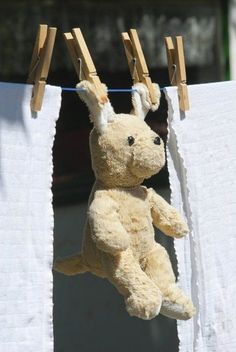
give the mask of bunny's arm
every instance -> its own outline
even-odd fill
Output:
[[[91,204],[89,208],[88,215],[89,222],[91,230],[91,235],[93,240],[98,248],[103,251],[112,254],[117,254],[122,251],[127,249],[129,247],[130,241],[129,237],[125,229],[121,223],[119,219],[118,210],[118,204],[110,197],[103,192],[100,191],[95,193],[95,197]]]
[[[189,231],[188,227],[181,215],[170,205],[160,196],[152,189],[148,190],[152,216],[153,220],[153,224],[165,234],[172,237],[179,238],[185,236]]]

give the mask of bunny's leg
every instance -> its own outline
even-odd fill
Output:
[[[120,252],[116,257],[109,254],[104,254],[103,260],[104,268],[107,273],[109,281],[117,288],[120,293],[124,296],[127,310],[130,315],[138,317],[147,320],[154,318],[159,313],[162,301],[162,297],[159,289],[148,276],[144,273],[139,264],[132,254],[131,250],[127,249],[128,250]]]
[[[192,302],[182,291],[175,283],[175,277],[169,257],[164,247],[163,247],[157,243],[154,248],[141,262],[141,267],[150,278],[159,288],[163,296],[162,306],[160,313],[168,317],[175,319],[187,320],[193,316],[195,312],[195,309]]]

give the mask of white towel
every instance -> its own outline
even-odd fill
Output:
[[[52,180],[52,149],[55,132],[55,124],[59,114],[61,99],[61,89],[57,87],[47,86],[44,97],[42,109],[38,114],[31,115],[30,104],[32,85],[0,83],[0,352],[53,352],[52,303],[52,269],[53,247],[53,218],[51,184]]]
[[[182,212],[187,219],[191,232],[187,238],[175,241],[179,272],[179,284],[192,298],[197,309],[197,314],[191,321],[178,321],[178,331],[180,343],[179,352],[236,352],[236,81],[226,82],[188,86],[190,109],[184,114],[180,113],[176,87],[166,88],[166,95],[168,102],[169,118],[168,164],[172,196],[172,204]]]

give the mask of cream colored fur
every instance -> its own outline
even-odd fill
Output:
[[[194,307],[191,301],[178,287],[175,282],[175,278],[167,252],[161,245],[155,242],[153,225],[169,236],[180,238],[188,233],[188,228],[184,221],[177,211],[172,207],[152,189],[147,188],[141,185],[144,180],[159,172],[165,163],[164,146],[162,140],[154,142],[157,136],[143,120],[148,110],[157,110],[158,104],[152,107],[146,86],[140,84],[136,85],[132,101],[134,106],[133,114],[115,114],[109,102],[101,106],[98,102],[93,87],[89,82],[83,81],[78,86],[86,88],[86,92],[80,93],[81,99],[85,101],[90,111],[92,120],[95,126],[90,135],[90,146],[93,169],[97,178],[90,197],[82,252],[56,261],[54,269],[67,275],[73,275],[89,271],[98,276],[108,279],[124,297],[127,310],[131,316],[135,316],[143,319],[153,319],[159,312],[172,318],[183,319],[190,319],[195,311]],[[157,97],[160,98],[159,87],[155,85]],[[134,142],[131,146],[128,137],[134,137]]]

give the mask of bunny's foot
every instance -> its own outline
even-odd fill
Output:
[[[160,313],[170,318],[182,320],[187,320],[191,318],[195,313],[196,311],[191,300],[187,297],[185,295],[180,288],[174,284],[170,286],[165,290],[165,294],[163,296],[163,300],[161,309]]]
[[[127,310],[130,316],[135,316],[142,319],[147,320],[153,319],[154,318],[159,314],[161,306],[162,301],[162,297],[160,291],[155,288],[155,291],[151,290],[146,292],[142,292],[142,294],[138,293],[133,293],[125,299],[126,307]]]
[[[169,257],[165,249],[159,244],[155,244],[153,250],[145,256],[142,261],[141,266],[145,272],[157,286],[160,290],[163,296],[162,305],[160,313],[174,319],[178,319],[185,320],[190,318],[195,314],[195,309],[192,302],[181,290],[175,283],[175,276],[171,264]]]

